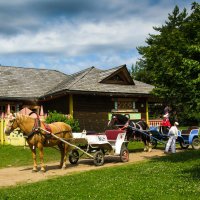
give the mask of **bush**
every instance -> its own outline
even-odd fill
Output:
[[[56,112],[58,111],[52,111],[54,112],[49,112],[49,113],[45,121],[47,123],[59,122],[63,122],[71,126],[73,132],[77,132],[80,131],[79,123],[78,120],[74,119],[71,115],[65,115],[61,113]]]

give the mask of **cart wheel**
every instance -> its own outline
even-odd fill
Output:
[[[189,146],[189,144],[185,144],[183,140],[181,140],[180,143],[181,148],[183,149],[187,149]]]
[[[69,162],[72,164],[76,164],[78,162],[79,158],[79,152],[75,149],[74,149],[70,152],[69,157]]]
[[[156,148],[157,146],[157,140],[156,140],[152,138],[151,137],[151,141],[150,142],[152,146],[152,148]]]
[[[192,144],[192,148],[197,150],[200,149],[200,139],[199,138],[195,138],[194,140],[193,138]]]
[[[101,151],[97,151],[94,155],[94,163],[96,166],[100,166],[104,164],[104,155]]]
[[[121,150],[120,155],[120,160],[123,162],[128,162],[129,160],[129,152],[127,148],[125,147],[124,146]]]

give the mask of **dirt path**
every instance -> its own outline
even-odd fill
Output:
[[[58,162],[56,163],[48,163],[47,166],[47,172],[45,173],[32,173],[32,166],[14,167],[10,167],[2,169],[0,169],[0,187],[14,186],[19,184],[26,183],[30,183],[38,181],[47,179],[53,177],[67,175],[78,172],[84,171],[95,170],[111,166],[122,165],[126,164],[119,161],[119,157],[106,157],[105,160],[105,164],[102,166],[98,167],[94,166],[93,160],[91,159],[85,159],[79,160],[77,165],[73,165],[69,164],[68,165],[67,169],[63,170],[58,168]],[[153,149],[150,153],[146,152],[130,153],[129,163],[131,163],[149,159],[161,156],[164,156],[163,150]]]

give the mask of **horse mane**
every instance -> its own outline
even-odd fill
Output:
[[[17,115],[15,115],[17,120],[21,121],[19,122],[26,120],[26,119],[30,119],[34,120],[35,119],[29,116],[18,113],[15,114]]]

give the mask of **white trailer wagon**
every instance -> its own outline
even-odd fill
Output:
[[[127,148],[128,142],[126,139],[126,134],[127,133],[122,130],[108,130],[104,132],[106,133],[101,133],[89,132],[85,131],[77,133],[73,133],[73,141],[72,146],[74,147],[72,151],[70,152],[69,156],[69,160],[71,164],[76,164],[81,156],[85,154],[86,156],[91,158],[94,159],[94,163],[96,166],[100,166],[104,164],[104,159],[105,155],[107,155],[118,156],[122,162],[127,162],[129,159],[129,152]]]

